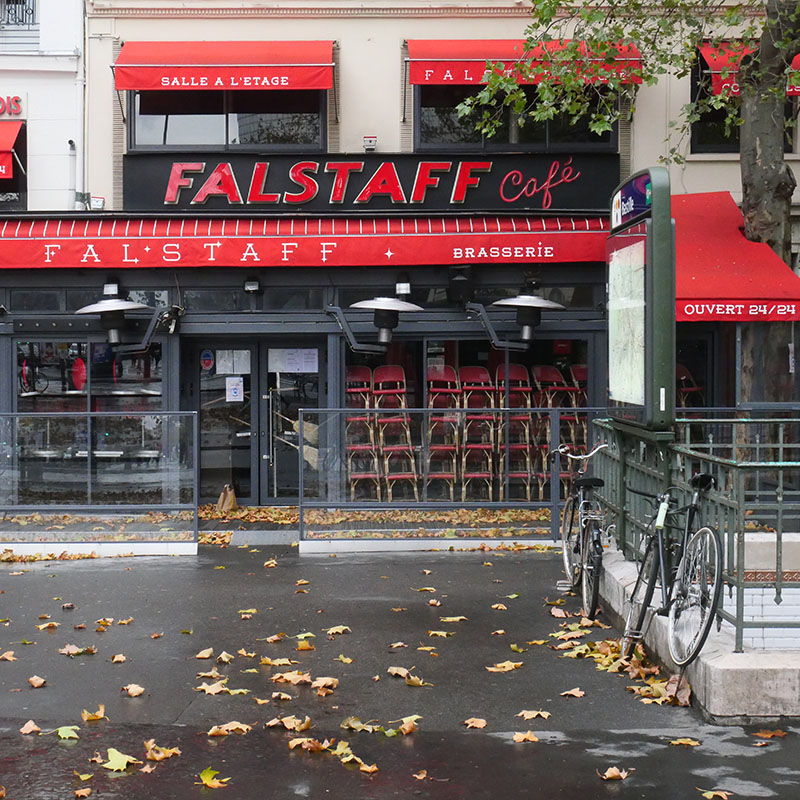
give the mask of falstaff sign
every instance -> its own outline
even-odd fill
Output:
[[[616,154],[480,155],[395,155],[257,156],[209,154],[127,155],[124,161],[124,205],[128,211],[241,212],[352,214],[483,211],[507,213],[528,212],[607,212],[608,197],[619,179],[619,159]]]

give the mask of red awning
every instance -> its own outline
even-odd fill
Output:
[[[673,195],[671,206],[675,222],[676,260],[676,321],[755,321],[800,320],[800,278],[766,244],[750,242],[743,235],[743,216],[728,192]]]
[[[200,90],[331,89],[333,85],[332,41],[312,41],[218,42],[197,41],[193,42],[125,42],[114,66],[116,89],[121,90]]]
[[[541,44],[528,51],[526,40],[408,40],[410,84],[441,85],[462,85],[487,83],[486,62],[501,62],[508,71],[518,62],[532,60],[534,70],[540,62],[542,66],[539,74],[533,74],[520,82],[537,83],[546,72],[547,54],[564,46],[556,42]],[[640,54],[635,46],[611,45],[608,52],[589,56],[592,66],[586,82],[602,81],[604,75],[613,72],[633,83],[641,83],[641,78],[637,74],[627,75],[630,70],[639,68],[641,64]]]
[[[732,95],[739,95],[738,74],[739,65],[744,56],[756,52],[756,48],[744,46],[741,42],[727,42],[716,46],[705,42],[699,49],[711,72],[712,93],[716,95],[726,90]],[[800,62],[800,54],[794,58],[788,75],[786,92],[787,96],[796,96],[800,95]]]
[[[23,123],[22,121],[16,121],[4,120],[0,122],[0,180],[5,179],[9,179],[13,177],[13,152],[15,143]]]
[[[107,216],[92,218],[6,220],[0,224],[0,268],[52,268],[245,267],[388,267],[464,264],[541,264],[571,262],[604,262],[608,219],[596,217],[477,217],[351,218],[188,218],[182,217],[136,218]]]

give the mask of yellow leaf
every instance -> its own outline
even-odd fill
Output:
[[[263,563],[264,568],[276,568],[278,565],[276,559],[273,558]]]
[[[310,672],[301,672],[298,670],[294,670],[283,673],[277,673],[271,677],[272,682],[285,683],[289,683],[293,685],[306,684],[311,684]]]
[[[258,613],[258,609],[254,608],[251,608],[247,609],[242,609],[237,612],[241,615],[252,615]]]
[[[128,618],[119,620],[118,620],[117,624],[120,625],[127,625],[131,624],[134,620],[133,616]]]
[[[719,798],[719,800],[728,800],[729,797],[733,796],[732,792],[721,790],[703,790],[696,787],[701,792],[701,796],[707,800],[714,800],[715,798]]]
[[[340,654],[337,659],[334,659],[346,664],[348,664],[353,663],[353,659],[345,656],[342,654]]]
[[[260,664],[264,665],[269,666],[290,666],[301,662],[287,658],[283,658],[271,659],[268,657],[262,657]]]
[[[505,635],[506,632],[505,629],[498,629],[496,630],[491,632],[491,635],[494,636]]]
[[[501,662],[485,668],[487,671],[494,672],[508,672],[522,667],[523,662],[514,662],[507,660],[508,661]]]
[[[540,740],[535,736],[532,731],[528,730],[527,732],[523,733],[513,733],[513,741],[518,743],[525,742],[536,742]]]
[[[494,610],[503,611],[507,610],[507,606],[501,603],[497,603],[490,606]]]
[[[307,640],[303,640],[297,643],[296,651],[311,651],[315,650],[315,646]]]
[[[297,586],[307,585],[310,584],[310,581],[304,579],[300,579],[295,582],[296,587]]]
[[[196,659],[208,659],[212,658],[214,653],[213,648],[209,647],[198,652],[195,656]]]
[[[85,773],[81,774],[74,770],[73,773],[79,780],[84,782],[89,780],[93,777],[93,773]]]
[[[517,643],[513,643],[510,645],[510,649],[514,652],[518,653],[522,653],[526,652],[526,648],[523,648],[516,644]]]
[[[127,660],[124,654],[114,654],[111,659],[111,663],[117,664],[118,663],[123,663]]]
[[[338,635],[352,632],[348,626],[343,625],[339,625],[330,628],[325,631],[328,635]]]
[[[481,729],[486,727],[487,723],[485,719],[472,717],[464,720],[463,724],[465,724],[467,728],[472,728]]]
[[[416,590],[416,591],[421,592],[436,592],[436,589],[433,587],[421,587],[417,589]]]
[[[527,721],[528,720],[540,717],[544,719],[550,719],[551,713],[540,709],[538,710],[523,710],[515,716],[521,717]]]
[[[90,712],[86,709],[82,709],[81,716],[84,722],[93,721],[97,721],[108,718],[105,715],[105,709],[103,704],[99,704],[97,712]]]
[[[598,776],[605,781],[612,780],[625,780],[634,770],[633,768],[626,770],[620,770],[618,767],[614,766],[608,768],[604,773],[600,773],[599,770],[596,770]]]
[[[53,621],[45,623],[36,626],[37,630],[54,629],[56,628],[61,624]]]
[[[219,772],[208,767],[199,774],[200,782],[195,782],[195,785],[202,785],[211,788],[222,788],[226,786],[230,778],[217,779],[215,776],[219,774]]]
[[[85,798],[89,797],[92,793],[91,787],[84,787],[74,790],[74,796],[77,798]]]
[[[453,623],[462,621],[466,621],[468,618],[465,616],[447,616],[445,617],[440,617],[440,621],[446,623]]]
[[[139,696],[143,694],[145,690],[144,688],[136,684],[131,683],[122,687],[121,691],[127,692],[130,697],[135,697]]]
[[[375,764],[369,765],[362,763],[359,767],[359,771],[370,774],[378,771],[379,767]]]
[[[444,631],[429,630],[427,634],[431,637],[447,638],[455,635],[455,632]]]
[[[273,700],[286,701],[290,701],[294,699],[292,695],[282,692],[274,692],[271,696]],[[265,703],[270,701],[260,701],[256,701],[260,703]]]
[[[208,731],[206,735],[211,737],[220,736],[226,736],[232,733],[240,734],[244,734],[248,733],[252,730],[252,726],[236,721],[232,721],[222,725],[215,725]]]
[[[561,693],[561,696],[581,698],[585,695],[584,691],[577,687],[572,689]]]
[[[162,747],[156,744],[154,739],[150,739],[143,742],[146,753],[146,760],[159,762],[175,756],[181,755],[181,750],[177,748]]]
[[[219,663],[229,663],[234,660],[234,656],[224,650],[217,658],[216,661]]]
[[[424,770],[424,769],[417,773],[412,773],[412,777],[413,777],[417,780],[424,780],[427,776],[427,770]]]
[[[407,668],[390,666],[387,670],[388,674],[398,677],[405,678],[409,676],[410,672]]]
[[[405,648],[409,646],[405,643],[401,641],[396,641],[398,642],[391,643],[389,646],[390,649],[396,649]]]
[[[107,761],[102,764],[103,767],[112,771],[123,772],[130,764],[141,764],[142,762],[134,757],[122,753],[114,748],[108,748],[107,753]]]
[[[19,732],[24,735],[32,733],[37,733],[41,731],[41,729],[33,720],[29,720],[23,727],[19,729]]]
[[[311,688],[320,689],[318,688],[336,689],[339,684],[338,678],[332,677],[317,677],[311,684]]]
[[[762,729],[757,732],[752,734],[752,735],[756,737],[768,739],[776,737],[781,738],[785,737],[788,734],[780,729],[772,730]]]
[[[46,679],[39,677],[41,676],[34,675],[28,678],[28,683],[34,688],[40,688],[46,684]]]
[[[431,599],[428,601],[428,605],[434,607],[440,607],[442,604],[440,600],[436,599]]]
[[[9,662],[18,660],[14,655],[14,651],[10,650],[0,653],[0,661],[9,661]]]
[[[405,681],[408,686],[415,687],[433,686],[433,684],[424,681],[420,676],[414,675],[408,675],[405,679]]]
[[[699,746],[701,744],[699,741],[688,738],[678,738],[680,739],[671,740],[669,745],[674,745],[678,746],[681,745],[693,747]]]

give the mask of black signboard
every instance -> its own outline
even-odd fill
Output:
[[[619,181],[619,156],[615,154],[524,154],[502,155],[472,154],[373,154],[253,155],[196,152],[176,154],[127,154],[123,161],[123,196],[125,211],[242,213],[388,214],[483,212],[512,214],[523,212],[553,213],[608,213],[609,196]]]

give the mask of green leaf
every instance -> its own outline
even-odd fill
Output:
[[[72,726],[62,726],[54,730],[59,739],[79,739],[77,732],[80,728],[74,725]]]

